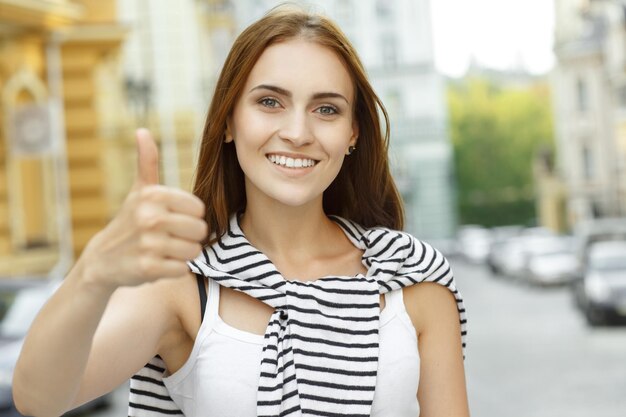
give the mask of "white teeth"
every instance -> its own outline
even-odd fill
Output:
[[[268,155],[268,158],[272,163],[290,168],[304,168],[313,166],[317,163],[314,160],[310,159],[292,158],[283,156],[273,155]]]

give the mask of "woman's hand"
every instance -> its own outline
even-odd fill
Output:
[[[207,225],[204,219],[205,211],[204,203],[191,193],[159,184],[157,147],[148,130],[139,128],[136,133],[138,152],[138,172],[136,180],[118,213],[111,222],[90,241],[84,251],[81,260],[85,269],[84,277],[91,284],[112,289],[122,286],[133,286],[167,277],[171,278],[181,276],[188,272],[186,261],[195,258],[201,251],[201,242],[207,234]]]

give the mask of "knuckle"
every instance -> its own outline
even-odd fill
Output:
[[[146,230],[154,230],[159,229],[162,225],[164,221],[163,215],[152,210],[142,209],[138,209],[136,215],[136,220],[137,224],[141,229]]]
[[[151,202],[160,201],[161,197],[161,188],[156,185],[149,185],[151,186],[146,186],[141,189],[139,193],[139,196],[142,201],[149,201]]]
[[[157,269],[157,264],[153,258],[147,256],[143,256],[139,258],[138,265],[139,272],[142,276],[147,277],[151,277],[155,276],[157,272],[156,267]]]
[[[151,254],[157,252],[159,246],[156,241],[154,237],[150,235],[142,234],[139,239],[139,249],[140,253]]]

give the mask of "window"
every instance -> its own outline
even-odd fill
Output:
[[[588,99],[589,101],[588,94],[588,87],[586,82],[581,77],[577,81],[577,100],[578,110],[581,112],[586,112],[589,107]]]
[[[398,63],[398,59],[397,40],[393,34],[383,34],[380,39],[380,48],[382,56],[382,63],[384,67],[392,68],[396,67]]]
[[[593,153],[589,147],[586,144],[583,148],[583,169],[584,179],[588,181],[593,180],[594,176],[594,168]]]

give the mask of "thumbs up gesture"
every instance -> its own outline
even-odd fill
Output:
[[[136,179],[120,210],[113,220],[89,242],[81,257],[88,269],[87,279],[110,288],[138,285],[161,278],[170,278],[179,277],[188,272],[186,261],[194,258],[200,254],[202,248],[200,243],[206,236],[208,227],[204,219],[205,205],[201,200],[192,194],[179,189],[159,185],[157,147],[149,131],[144,128],[136,131],[136,138],[138,153],[138,166]]]

